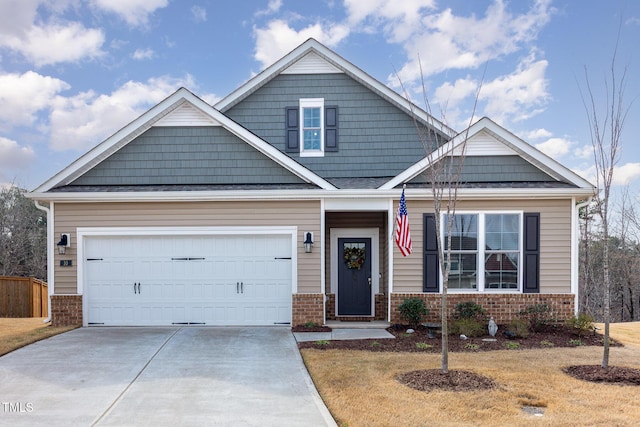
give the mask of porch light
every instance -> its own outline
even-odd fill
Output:
[[[311,253],[312,251],[312,247],[314,243],[313,240],[313,233],[311,232],[306,232],[305,235],[305,239],[303,243],[305,249],[305,253]]]
[[[63,255],[67,254],[66,253],[66,248],[71,246],[70,241],[70,235],[68,234],[61,234],[61,236],[60,240],[57,244],[58,252],[58,254]]]

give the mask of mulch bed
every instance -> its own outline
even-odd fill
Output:
[[[420,391],[430,391],[434,390],[447,391],[476,391],[493,389],[497,387],[497,384],[489,378],[466,370],[453,370],[445,374],[436,369],[407,372],[397,376],[396,380],[407,386]]]
[[[603,336],[595,333],[578,335],[575,330],[564,325],[548,325],[543,330],[529,334],[526,338],[517,338],[511,339],[502,334],[498,333],[494,340],[490,341],[491,336],[462,338],[452,335],[448,337],[449,352],[477,352],[503,350],[515,351],[532,349],[577,347],[582,346],[603,346]],[[387,329],[396,339],[362,340],[343,340],[297,343],[300,349],[309,348],[323,350],[337,349],[342,350],[353,350],[377,352],[402,352],[441,353],[441,337],[440,332],[430,339],[427,328],[418,328],[414,333],[406,334],[406,326],[397,325]],[[444,375],[438,369],[408,372],[397,377],[398,381],[417,390],[427,391],[432,390],[473,391],[493,388],[497,386],[492,380],[469,371],[453,370]],[[605,369],[597,365],[570,366],[562,371],[580,380],[627,385],[640,385],[640,369],[620,367],[610,367]],[[614,347],[623,345],[610,339],[610,346]],[[302,332],[311,330],[294,328],[294,332]],[[500,327],[498,331],[504,331],[505,327]]]
[[[453,335],[448,337],[449,351],[454,352],[471,352],[501,350],[507,349],[519,350],[560,347],[597,346],[603,346],[603,335],[592,333],[578,336],[574,330],[563,325],[549,325],[539,332],[531,333],[525,338],[510,339],[499,332],[506,329],[501,327],[494,341],[485,341],[491,337],[487,334],[483,337],[470,337],[465,340]],[[312,348],[324,350],[333,349],[370,351],[379,352],[408,352],[441,353],[441,336],[438,332],[434,338],[429,338],[427,328],[419,328],[412,334],[406,334],[406,326],[396,326],[386,329],[397,338],[395,339],[363,340],[353,340],[331,341],[327,344],[318,344],[314,342],[304,342],[298,343],[299,348]],[[612,340],[610,346],[621,346]]]

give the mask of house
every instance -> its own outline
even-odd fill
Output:
[[[432,196],[424,174],[442,152],[455,157],[463,143],[467,143],[453,238],[465,244],[454,245],[449,309],[464,301],[477,301],[499,322],[506,322],[529,304],[547,304],[562,318],[575,313],[578,287],[578,204],[593,195],[594,186],[486,117],[458,134],[323,45],[310,39],[212,106],[183,87],[75,161],[27,195],[48,212],[49,284],[53,324],[112,325],[170,325],[174,324],[255,325],[322,323],[328,320],[380,320],[399,323],[398,305],[409,296],[424,298],[437,317],[441,288]],[[405,257],[392,239],[399,201],[404,185],[414,250]],[[426,152],[418,137],[414,120],[430,129],[431,140],[448,151]]]

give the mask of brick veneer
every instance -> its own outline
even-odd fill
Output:
[[[76,325],[80,326],[83,324],[82,301],[82,295],[51,295],[51,322],[52,326],[63,326]]]
[[[528,306],[536,304],[547,304],[551,309],[553,319],[564,320],[574,315],[574,295],[570,294],[447,294],[447,318],[452,318],[456,304],[471,301],[481,305],[486,311],[488,316],[493,316],[497,324],[505,324],[514,318],[518,317],[519,312],[523,310]],[[431,322],[441,322],[441,294],[411,293],[391,293],[391,324],[402,323],[397,307],[407,298],[416,297],[424,299],[430,312],[426,321]]]
[[[366,316],[356,317],[351,316],[345,317],[336,316],[335,311],[335,306],[336,302],[335,298],[335,294],[331,293],[332,294],[326,294],[327,299],[326,302],[326,320],[356,321],[365,321],[376,320],[385,321],[387,318],[387,294],[375,294],[375,317]]]
[[[324,324],[324,315],[323,311],[324,305],[324,294],[293,294],[292,305],[292,326],[302,325],[308,322],[313,322],[319,325]]]

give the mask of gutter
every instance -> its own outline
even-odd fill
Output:
[[[574,260],[572,268],[576,268],[572,275],[575,281],[574,298],[574,314],[576,317],[579,313],[579,239],[579,210],[584,207],[590,204],[593,199],[593,195],[590,195],[586,200],[580,203],[574,205],[575,209],[574,218],[576,222],[571,233],[575,233],[575,250],[573,255]]]
[[[47,267],[48,311],[48,317],[44,319],[44,323],[47,323],[51,321],[51,296],[54,291],[54,277],[53,256],[52,252],[53,244],[53,216],[51,210],[51,206],[49,207],[41,205],[38,200],[34,200],[35,207],[47,213]]]

